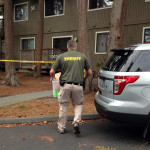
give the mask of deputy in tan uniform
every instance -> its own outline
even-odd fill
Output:
[[[58,96],[59,106],[59,115],[58,126],[58,130],[62,135],[65,131],[67,119],[67,111],[70,98],[71,98],[74,109],[74,122],[73,120],[74,128],[74,133],[76,134],[80,134],[79,126],[81,123],[81,117],[83,108],[84,96],[83,92],[84,82],[92,73],[91,66],[86,56],[77,51],[77,43],[73,40],[69,40],[67,44],[67,47],[68,51],[58,56],[55,62],[50,71],[51,79],[55,79],[55,72],[59,70],[61,71],[60,82],[60,92]],[[86,71],[85,77],[84,74],[84,68]]]

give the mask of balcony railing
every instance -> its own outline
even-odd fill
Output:
[[[55,61],[57,57],[57,56],[66,51],[67,50],[56,49],[48,48],[44,48],[46,49],[42,49],[42,61]],[[36,61],[37,60],[36,57],[37,59],[36,49],[23,49],[25,50],[20,50],[21,58],[20,56],[21,60],[33,61]]]
[[[50,48],[45,48],[47,49],[42,49],[42,61],[45,61],[54,62],[58,56],[59,55],[62,53],[63,53],[67,50],[54,49]],[[20,50],[20,60],[31,61],[37,61],[36,57],[37,59],[36,49],[26,49],[24,50]],[[20,64],[20,68],[31,69],[32,69],[32,68],[35,63],[32,63],[28,62],[30,63],[26,62],[28,63],[21,62]],[[50,69],[52,65],[52,63],[42,63],[42,69]],[[5,58],[5,53],[0,52],[0,59],[4,60]],[[0,68],[4,68],[5,66],[5,62],[0,62]]]
[[[59,55],[62,53],[63,53],[67,50],[56,49],[48,48],[44,48],[46,49],[42,49],[42,61],[47,61],[54,62],[58,56]],[[37,56],[36,49],[23,49],[25,50],[20,50],[20,60],[33,61],[37,61],[37,58],[36,60]],[[20,67],[23,68],[30,68],[32,67],[34,63],[20,63]],[[49,69],[50,68],[52,64],[50,62],[49,64],[45,63],[47,64],[42,64],[42,68],[46,69],[47,68]]]

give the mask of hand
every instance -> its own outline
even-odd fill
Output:
[[[52,82],[52,81],[56,79],[55,76],[51,76],[50,79],[51,84]]]
[[[50,77],[50,83],[52,83],[53,79],[54,78]]]

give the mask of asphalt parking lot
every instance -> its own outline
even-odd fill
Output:
[[[149,138],[145,139],[142,138],[143,128],[131,126],[123,125],[119,125],[107,120],[103,121],[99,121],[92,120],[94,121],[85,121],[81,127],[81,135],[79,136],[74,135],[73,131],[73,127],[70,121],[67,125],[67,129],[65,134],[59,134],[57,131],[57,123],[52,124],[36,125],[35,126],[29,125],[23,126],[7,127],[0,127],[0,150],[150,150]]]

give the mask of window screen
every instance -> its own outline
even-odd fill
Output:
[[[96,53],[103,53],[107,51],[109,44],[109,32],[105,32],[107,33],[97,33],[96,46]]]

